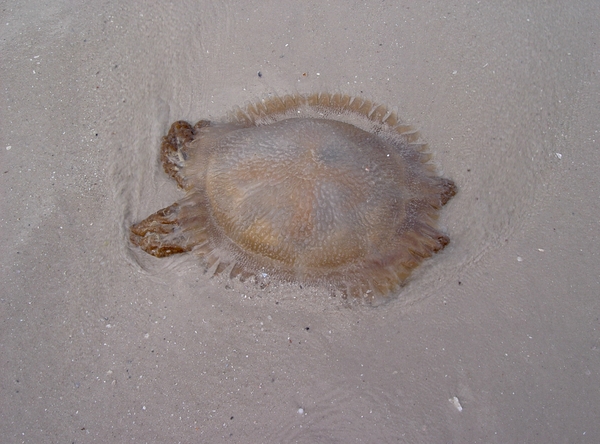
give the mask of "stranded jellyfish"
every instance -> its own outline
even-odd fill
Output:
[[[313,94],[270,98],[233,111],[224,123],[201,120],[193,126],[183,121],[174,122],[162,143],[161,158],[164,169],[186,193],[182,199],[131,227],[130,241],[157,258],[193,251],[212,273],[245,280],[249,278],[274,280],[323,287],[336,294],[370,300],[392,294],[404,284],[413,269],[449,243],[449,238],[435,227],[439,211],[457,191],[453,181],[438,176],[423,143],[414,129],[400,122],[396,114],[384,106],[343,94]]]

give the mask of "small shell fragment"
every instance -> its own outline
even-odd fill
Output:
[[[455,396],[450,399],[449,400],[459,412],[462,412],[463,408],[459,400],[456,396]]]

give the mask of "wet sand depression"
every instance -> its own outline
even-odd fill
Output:
[[[598,442],[600,344],[598,252],[598,64],[595,1],[530,7],[514,1],[487,6],[468,1],[459,5],[359,2],[346,4],[237,2],[141,6],[52,4],[35,9],[23,2],[3,11],[2,113],[0,118],[2,257],[2,316],[1,429],[10,442],[171,442],[585,442]],[[440,224],[453,241],[443,252],[420,268],[396,299],[380,307],[349,307],[314,290],[272,284],[263,289],[204,275],[198,263],[186,257],[162,260],[137,256],[126,239],[130,224],[182,197],[159,166],[160,140],[174,120],[218,119],[233,107],[272,94],[306,93],[323,90],[363,96],[396,108],[400,117],[420,130],[444,176],[454,180],[461,192],[443,209]]]

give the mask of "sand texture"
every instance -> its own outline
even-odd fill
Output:
[[[0,247],[0,441],[10,443],[206,442],[433,443],[600,442],[600,277],[599,268],[600,112],[599,1],[539,2],[239,1],[207,2],[13,2],[0,8]],[[460,191],[441,211],[440,228],[452,241],[444,250],[418,268],[396,298],[380,306],[349,305],[317,289],[264,281],[256,285],[207,275],[193,255],[153,258],[128,243],[130,225],[184,197],[160,166],[160,143],[173,121],[221,120],[236,107],[273,95],[306,94],[318,91],[362,96],[390,107],[407,123],[420,129],[442,177],[452,178]]]

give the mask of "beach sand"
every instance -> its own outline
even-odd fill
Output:
[[[39,7],[23,0],[2,8],[0,83],[0,241],[2,245],[0,299],[0,428],[3,442],[182,442],[459,443],[600,442],[600,365],[599,180],[600,65],[597,25],[600,3],[592,0],[536,3],[526,2],[297,2],[273,1],[141,3],[53,1]],[[159,165],[160,140],[174,120],[222,120],[232,108],[269,96],[319,91],[354,94],[395,108],[404,121],[419,128],[443,176],[454,180],[460,192],[441,212],[440,224],[452,244],[418,269],[406,287],[393,299],[378,307],[348,304],[319,289],[273,282],[265,288],[207,275],[192,255],[156,260],[129,245],[127,227],[183,196]]]

